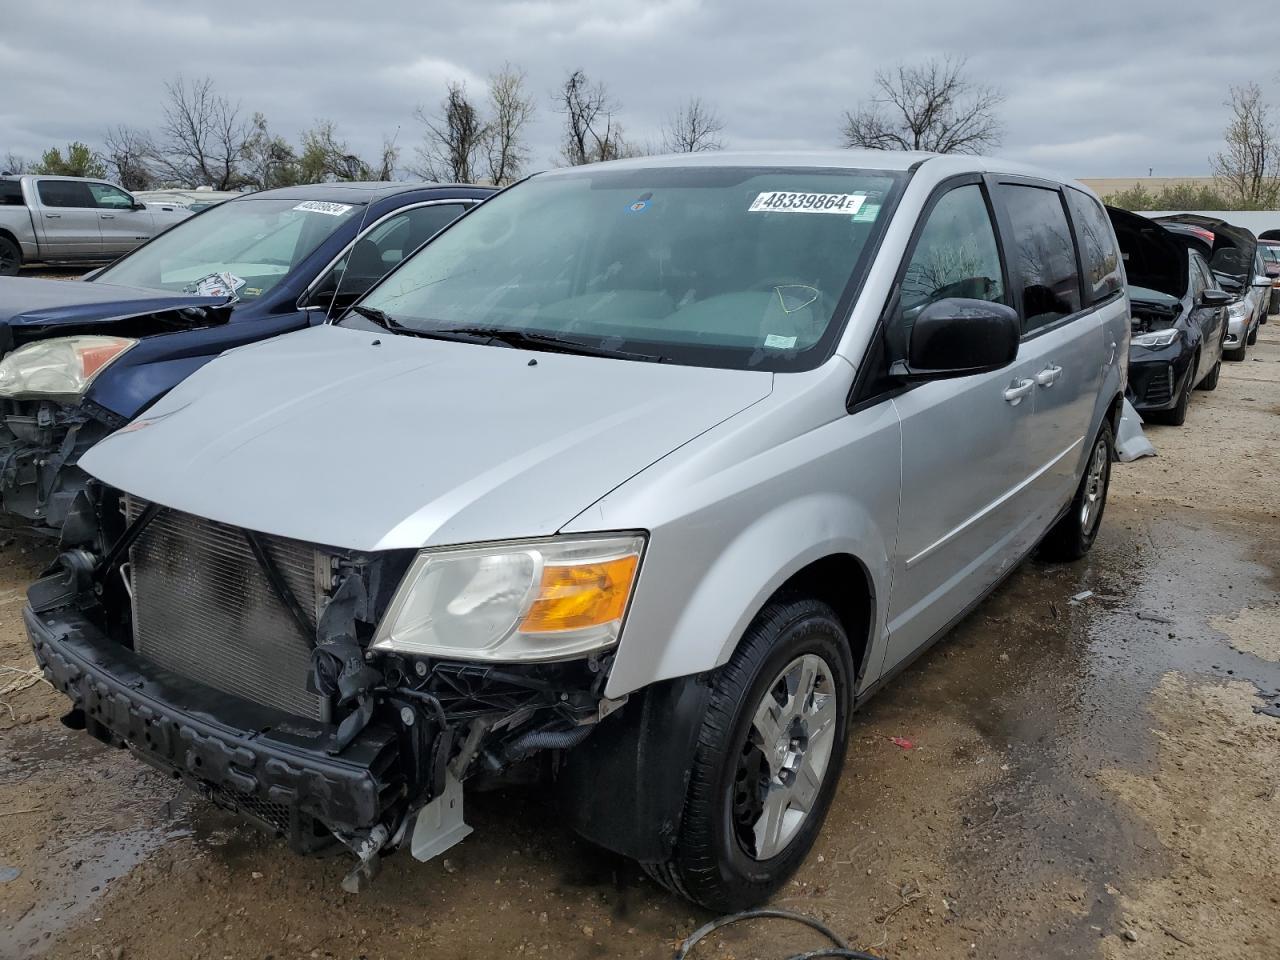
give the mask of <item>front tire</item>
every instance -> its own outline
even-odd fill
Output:
[[[837,786],[846,748],[854,684],[854,671],[848,637],[831,607],[813,599],[789,597],[772,600],[755,619],[730,661],[717,671],[693,760],[682,819],[671,859],[663,863],[644,865],[646,873],[673,892],[713,911],[740,910],[764,901],[789,879],[812,847]]]
[[[1041,545],[1041,554],[1044,559],[1059,562],[1068,562],[1080,559],[1091,549],[1099,530],[1109,488],[1110,470],[1114,457],[1114,439],[1110,423],[1105,421],[1096,437],[1084,471],[1084,475],[1067,511],[1046,536]]]

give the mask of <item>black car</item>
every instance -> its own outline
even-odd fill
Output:
[[[1238,298],[1222,289],[1218,279],[1194,241],[1147,218],[1115,208],[1107,208],[1125,261],[1132,320],[1128,389],[1129,401],[1148,420],[1178,425],[1184,423],[1193,388],[1212,390],[1218,383],[1227,328],[1227,307]]]

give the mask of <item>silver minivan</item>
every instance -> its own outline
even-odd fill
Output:
[[[663,885],[709,908],[733,908],[768,898],[811,849],[839,780],[853,712],[1035,551],[1056,560],[1081,558],[1099,531],[1126,377],[1129,319],[1123,267],[1104,207],[1087,189],[1014,164],[970,157],[847,152],[650,157],[533,175],[473,209],[393,271],[339,322],[237,349],[209,364],[81,460],[100,484],[71,511],[57,568],[31,588],[25,620],[45,675],[73,701],[67,722],[135,753],[307,852],[338,841],[357,856],[346,885],[357,889],[392,849],[430,859],[466,836],[465,792],[480,781],[539,775],[581,835],[638,861]]]

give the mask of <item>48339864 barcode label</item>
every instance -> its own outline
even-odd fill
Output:
[[[775,212],[820,213],[852,215],[858,213],[867,198],[864,194],[850,194],[772,191],[759,193],[749,207],[749,212]]]

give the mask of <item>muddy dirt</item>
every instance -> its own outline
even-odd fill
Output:
[[[1031,561],[858,716],[843,784],[820,840],[804,867],[775,903],[820,917],[862,948],[891,958],[1280,958],[1280,720],[1265,711],[1280,713],[1280,484],[1280,324],[1272,323],[1247,362],[1226,365],[1217,391],[1196,393],[1186,426],[1147,431],[1162,456],[1116,467],[1104,528],[1090,558],[1061,568]],[[33,666],[20,627],[21,590],[49,551],[9,542],[0,552],[0,839],[0,958],[278,958],[663,957],[708,916],[656,889],[631,865],[575,839],[533,789],[469,797],[474,834],[439,863],[392,857],[371,891],[352,897],[339,889],[345,859],[301,859],[185,793],[132,759],[60,727],[61,698],[20,672]],[[780,958],[821,943],[805,931],[770,923],[736,927],[700,948],[708,958]]]

